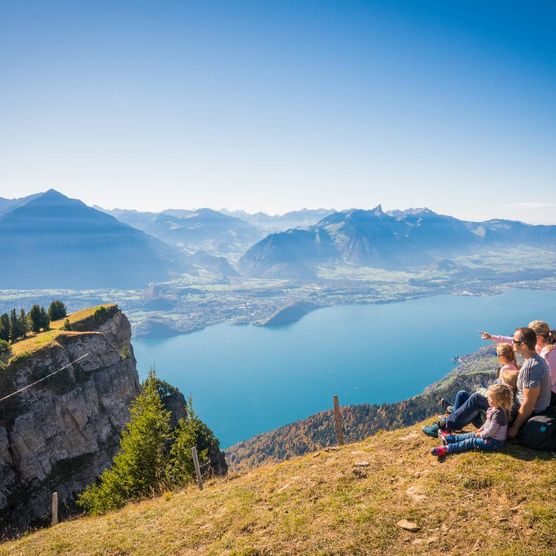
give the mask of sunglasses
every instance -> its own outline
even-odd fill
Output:
[[[524,342],[520,340],[516,340],[514,339],[512,340],[514,344],[521,344]]]

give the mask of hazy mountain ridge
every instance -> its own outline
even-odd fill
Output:
[[[419,268],[432,264],[440,258],[471,253],[485,247],[513,244],[543,246],[554,249],[556,245],[556,226],[539,226],[504,220],[491,220],[483,222],[470,222],[439,214],[427,209],[414,209],[386,212],[379,205],[372,210],[352,209],[331,214],[312,226],[271,234],[250,248],[239,261],[240,269],[250,274],[271,277],[289,277],[311,276],[317,264],[350,264],[382,268],[403,270]]]
[[[132,288],[145,286],[151,281],[167,280],[173,273],[186,269],[182,254],[176,249],[132,227],[122,223],[113,217],[89,207],[78,200],[69,198],[52,189],[11,210],[0,217],[0,254],[3,262],[2,287],[8,289],[63,287],[82,289],[104,287]]]
[[[309,226],[316,223],[330,214],[337,212],[333,209],[305,209],[290,211],[280,215],[272,215],[263,212],[251,213],[241,210],[229,211],[223,208],[221,212],[241,219],[269,232],[282,231],[292,228],[298,227]]]
[[[258,228],[238,218],[206,208],[195,210],[168,209],[159,213],[143,212],[120,209],[109,210],[105,211],[119,220],[145,232],[169,244],[182,248],[188,252],[205,251],[211,255],[222,256],[238,256],[254,243],[263,237],[264,233]]]

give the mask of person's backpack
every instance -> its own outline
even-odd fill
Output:
[[[552,451],[556,451],[556,412],[551,411],[544,414],[536,415],[530,418],[521,428],[518,435],[518,440],[521,445],[538,450]]]

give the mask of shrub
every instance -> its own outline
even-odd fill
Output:
[[[102,323],[107,319],[108,315],[108,310],[103,306],[99,306],[95,311],[93,315],[94,320],[98,323]]]
[[[0,358],[7,356],[11,353],[11,348],[10,344],[6,341],[2,339],[0,339]]]
[[[64,322],[63,329],[63,330],[67,331],[71,331],[72,330],[70,322],[68,318],[66,318]]]

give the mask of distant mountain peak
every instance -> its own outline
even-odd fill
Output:
[[[41,196],[41,198],[54,199],[54,198],[63,199],[69,199],[69,198],[53,188],[51,188],[44,192]]]

